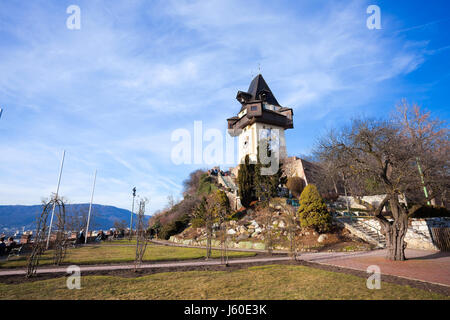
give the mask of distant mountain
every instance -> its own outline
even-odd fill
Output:
[[[37,217],[41,214],[42,209],[42,205],[33,205],[29,206],[15,205],[0,205],[0,232],[15,230],[22,231],[23,226],[27,230],[34,230]],[[97,230],[101,229],[105,230],[111,228],[116,220],[120,221],[124,220],[129,224],[131,211],[111,206],[93,204],[92,210],[91,223],[92,228]],[[75,211],[88,211],[89,204],[70,204],[66,206],[66,214],[69,214]],[[133,226],[137,220],[134,214],[133,221]]]

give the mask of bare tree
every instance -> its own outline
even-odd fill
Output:
[[[221,245],[221,263],[227,265],[228,265],[228,250],[227,243],[228,233],[227,235],[228,227],[228,222],[231,210],[230,204],[227,194],[222,190],[218,190],[209,198],[209,208],[213,211],[213,215],[215,219],[219,225],[219,237]]]
[[[68,211],[67,222],[67,228],[68,230],[78,232],[86,228],[88,216],[88,208],[81,206],[76,207],[72,205]],[[94,222],[91,215],[91,219],[90,224],[92,227]]]
[[[287,238],[289,243],[289,254],[292,260],[297,260],[297,247],[298,249],[296,233],[299,227],[297,213],[294,207],[286,204],[285,202],[280,201],[278,204],[282,214],[282,220],[285,222],[287,234]]]
[[[333,161],[333,159],[323,159],[323,158],[319,160],[321,161],[314,163],[321,169],[317,171],[314,182],[322,196],[326,198],[335,195],[335,196],[345,191],[343,189],[344,185],[343,172],[339,168],[339,164]]]
[[[421,148],[420,146],[426,142],[430,143],[437,140],[426,140],[422,137],[415,137],[416,141],[404,134],[404,127],[392,118],[390,121],[372,120],[354,120],[350,127],[345,128],[337,134],[332,132],[326,137],[320,141],[317,151],[322,160],[333,161],[336,165],[336,169],[344,174],[347,186],[351,189],[352,195],[356,197],[357,201],[371,211],[375,217],[380,223],[387,240],[387,258],[393,260],[405,260],[404,251],[406,244],[404,240],[407,231],[409,210],[399,202],[399,198],[412,189],[418,189],[422,184],[420,177],[417,173],[417,158],[425,159],[428,164],[433,165],[433,153],[438,152],[435,148]],[[363,195],[368,194],[369,186],[374,186],[378,190],[383,190],[386,195],[382,202],[376,207],[361,200]],[[390,210],[393,220],[388,219],[381,213],[386,206]]]
[[[126,230],[128,226],[126,220],[115,220],[113,224],[113,227],[122,235],[124,235]]]
[[[146,231],[144,219],[145,210],[145,206],[148,201],[147,199],[140,199],[139,204],[138,219],[136,227],[136,247],[135,268],[135,272],[142,263],[148,243],[146,235]]]
[[[436,118],[432,118],[430,112],[424,112],[417,104],[409,105],[405,99],[397,108],[397,112],[392,116],[396,121],[400,123],[401,133],[411,144],[417,151],[416,163],[417,173],[420,177],[424,196],[427,203],[435,205],[437,200],[444,206],[446,202],[446,197],[450,188],[450,175],[449,171],[450,165],[450,147],[449,130],[445,122]]]
[[[274,243],[274,235],[273,224],[275,216],[275,209],[268,205],[262,207],[257,213],[256,222],[262,226],[262,234],[264,238],[265,247],[268,253],[271,254],[273,253]]]
[[[207,242],[206,243],[206,259],[211,258],[211,247],[213,230],[213,226],[215,218],[215,212],[211,201],[208,201],[210,197],[203,197],[202,199],[195,209],[191,212],[193,226],[200,227],[204,227],[206,231]]]
[[[204,227],[206,232],[207,239],[206,248],[206,259],[211,258],[212,240],[214,229],[214,225],[218,224],[218,234],[221,244],[221,262],[228,265],[227,234],[227,224],[231,210],[229,200],[225,192],[221,190],[218,190],[207,197],[203,197],[202,199],[191,213],[191,222],[194,227]]]
[[[168,197],[167,195],[167,204],[166,208],[169,209],[171,209],[175,204],[176,203],[174,199],[173,195],[169,195]]]

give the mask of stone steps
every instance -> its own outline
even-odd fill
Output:
[[[386,241],[385,237],[369,227],[366,226],[362,223],[358,221],[352,225],[360,231],[364,233],[368,236],[375,240],[380,244],[384,246],[386,246]]]
[[[222,176],[222,178],[229,189],[230,188],[234,193],[238,189],[231,177],[232,176]]]
[[[378,247],[382,248],[386,247],[386,240],[384,236],[373,228],[365,224],[359,220],[341,219],[341,220],[350,232],[354,233],[358,236],[362,238],[367,241],[377,245]]]

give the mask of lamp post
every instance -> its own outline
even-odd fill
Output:
[[[134,205],[136,193],[136,188],[135,186],[132,190],[133,200],[132,205],[132,209],[130,217],[130,229],[129,240],[131,240],[132,236],[132,226],[134,210]]]

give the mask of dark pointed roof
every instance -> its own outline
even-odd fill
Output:
[[[239,91],[238,96],[240,92],[242,94],[247,94],[251,97],[250,101],[257,100],[263,100],[270,104],[278,106],[281,106],[278,102],[261,74],[259,74],[252,80],[247,93]],[[262,95],[265,95],[265,98],[262,97]]]

